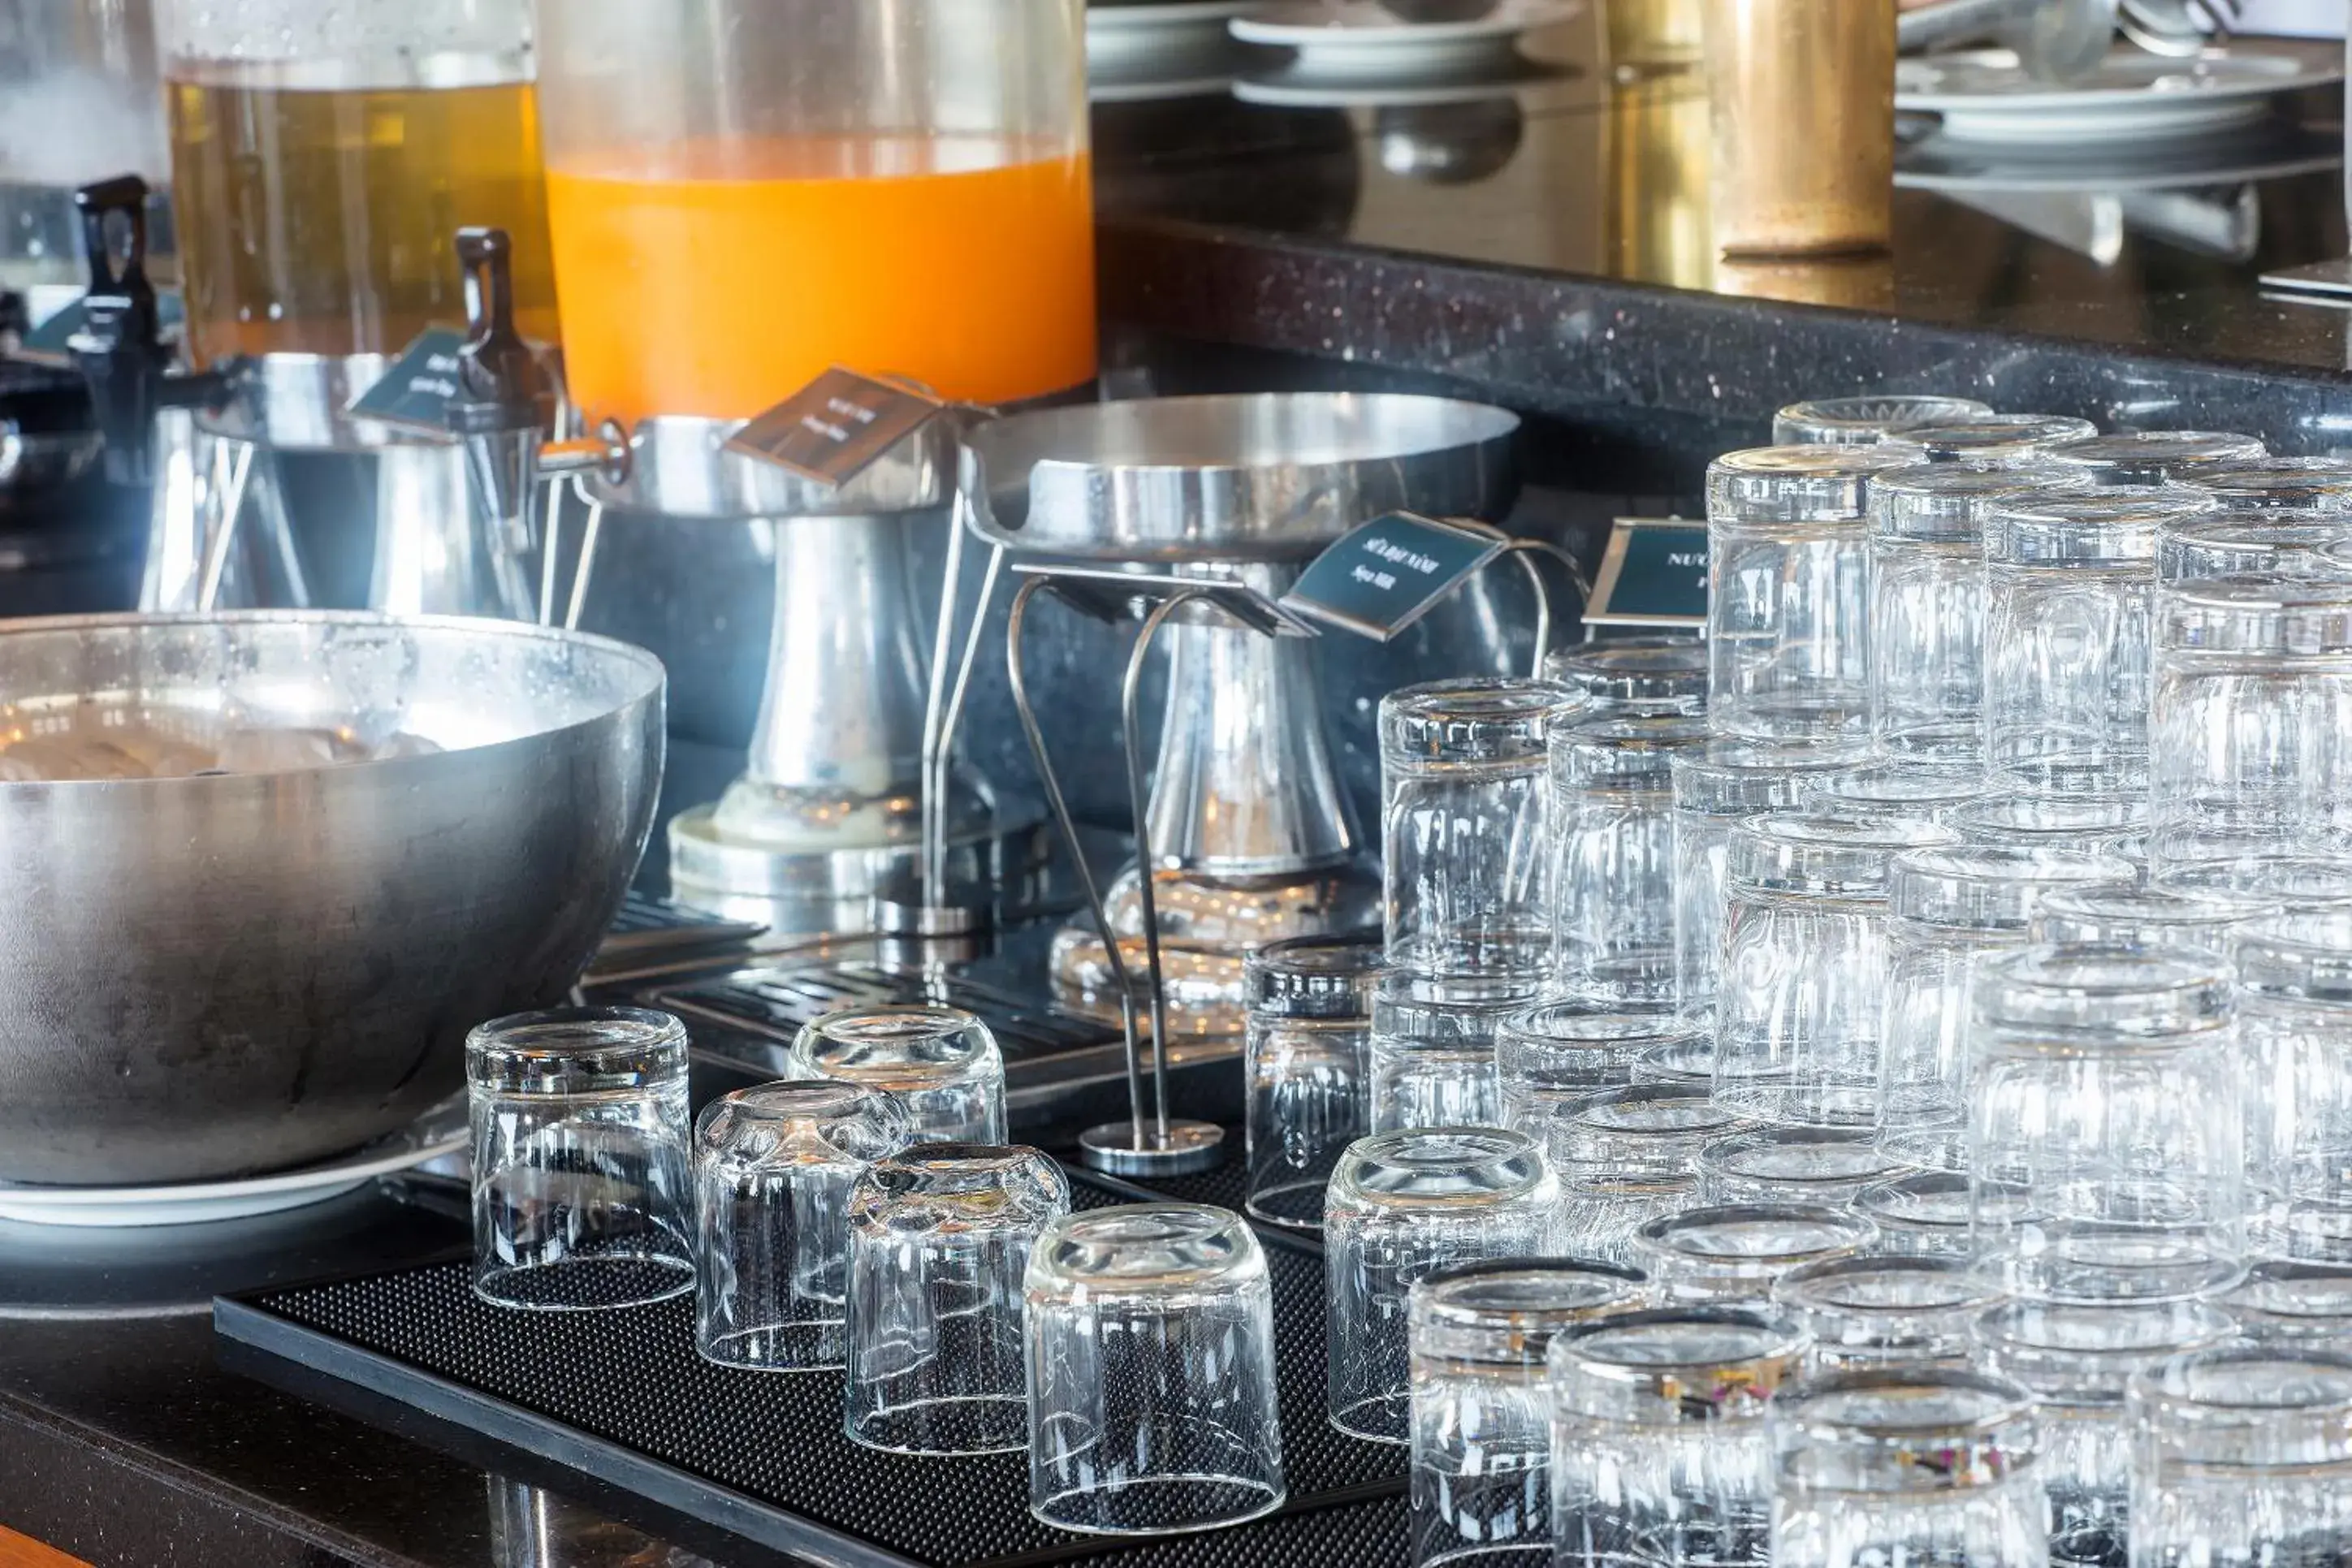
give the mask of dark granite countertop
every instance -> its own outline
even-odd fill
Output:
[[[2336,445],[2352,411],[2352,312],[2265,295],[2261,273],[2345,254],[2339,93],[2322,89],[2284,98],[2264,123],[2158,148],[1990,162],[1927,133],[1901,153],[1891,254],[1806,262],[1723,262],[1707,241],[1707,111],[1693,73],[1617,82],[1604,68],[1597,26],[1585,20],[1530,36],[1522,51],[1569,74],[1550,81],[1449,106],[1273,108],[1216,94],[1096,106],[1106,317],[1160,334],[1445,378],[1519,407],[1573,417],[1594,405],[1753,423],[1790,399],[1888,385],[1974,391],[2009,406],[2081,412],[2112,424],[2252,427],[2285,450]],[[2267,44],[2318,59],[2341,57],[2333,43]]]
[[[1530,86],[1435,108],[1265,108],[1214,93],[1099,103],[1096,121],[1104,289],[1115,362],[1164,389],[1301,382],[1428,385],[1475,392],[1537,415],[1526,455],[1531,485],[1604,492],[1591,514],[1689,497],[1704,455],[1756,436],[1781,402],[1875,386],[1974,391],[2007,406],[2079,412],[2115,424],[2210,424],[2257,431],[2284,451],[2352,445],[2352,313],[2264,297],[2261,272],[2346,253],[2334,104],[2299,99],[2257,136],[2201,147],[2175,183],[2126,193],[2115,170],[1967,191],[1900,189],[1892,254],[1857,260],[1731,267],[1714,259],[1706,238],[1706,111],[1687,76],[1614,82],[1588,21],[1532,39],[1528,56],[1561,68]],[[158,1260],[131,1239],[37,1236],[0,1224],[0,1523],[107,1568],[358,1563],[384,1568],[583,1568],[760,1562],[737,1545],[650,1533],[629,1501],[446,1453],[383,1423],[356,1420],[220,1367],[203,1304],[217,1291],[425,1257],[463,1241],[458,1219],[363,1193]],[[1930,141],[1906,154],[1906,183],[1934,162]]]

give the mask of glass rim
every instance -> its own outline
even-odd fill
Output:
[[[1637,1268],[1596,1258],[1558,1256],[1482,1260],[1452,1265],[1423,1275],[1409,1286],[1407,1310],[1411,1326],[1489,1332],[1555,1332],[1570,1324],[1586,1322],[1619,1303],[1636,1299],[1649,1277]],[[1579,1281],[1621,1288],[1580,1301],[1554,1296],[1503,1304],[1479,1299],[1481,1291],[1516,1281],[1540,1286]]]
[[[1925,1432],[1944,1432],[1958,1437],[1984,1437],[2032,1416],[2036,1401],[2032,1392],[2011,1380],[1960,1368],[1893,1364],[1813,1374],[1778,1392],[1773,1401],[1774,1417],[1784,1425],[1825,1437],[1841,1435],[1892,1440],[1913,1438]],[[1962,1388],[1990,1396],[1981,1413],[1968,1418],[1914,1422],[1808,1417],[1804,1408],[1809,1402],[1875,1388]]]
[[[1805,426],[1836,434],[1814,436],[1811,442],[1776,442],[1780,444],[1870,444],[1908,428],[1990,413],[1996,411],[1983,401],[1956,394],[1882,392],[1801,400],[1780,406],[1774,415],[1775,435],[1783,424]]]
[[[2080,475],[2054,469],[2037,462],[1996,465],[1962,459],[1898,469],[1877,476],[1872,486],[1873,538],[1890,544],[1975,543],[1980,540],[1985,517],[1992,507],[2009,499],[2083,486],[2088,482]]]
[[[1715,736],[1702,749],[1676,752],[1670,760],[1675,810],[1731,820],[1797,803],[1808,775],[1849,768],[1868,759],[1868,750],[1857,741],[1820,739],[1782,743],[1740,740]]]
[[[1971,1341],[1993,1357],[2000,1374],[2025,1385],[2047,1404],[2120,1403],[2129,1374],[2154,1358],[2227,1343],[2237,1333],[2236,1320],[2220,1308],[2203,1301],[2173,1301],[2155,1303],[2100,1305],[2015,1299],[1990,1307],[1970,1324]]]
[[[2129,1398],[2149,1413],[2155,1425],[2244,1426],[2268,1427],[2294,1421],[2326,1417],[2352,1428],[2352,1347],[2284,1344],[2272,1340],[2217,1344],[2182,1352],[2134,1371],[2129,1381]],[[2273,1386],[2235,1375],[2220,1377],[2207,1392],[2182,1387],[2186,1375],[2209,1370],[2249,1368],[2265,1364],[2319,1368],[2330,1376],[2333,1385],[2324,1393],[2310,1381]],[[2265,1387],[2273,1390],[2273,1397],[2261,1397]]]
[[[1616,1137],[1689,1141],[1748,1125],[1745,1118],[1717,1104],[1708,1091],[1697,1082],[1655,1082],[1615,1085],[1578,1097],[1569,1103],[1570,1125]],[[1710,1119],[1687,1123],[1623,1119],[1609,1114],[1629,1105],[1677,1107],[1706,1113]]]
[[[2233,459],[2197,465],[2179,477],[2179,483],[2228,498],[2246,499],[2274,495],[2342,495],[2352,506],[2352,463],[2334,456],[2270,455],[2258,458]],[[2265,502],[2263,509],[2300,509],[2297,501]]]
[[[1997,457],[2015,454],[2037,453],[2054,445],[2096,434],[2095,423],[2074,416],[1996,413],[1931,425],[1916,427],[1905,433],[1905,441],[1927,452],[1934,461],[1948,461],[1970,457]]]
[[[1971,988],[1970,1015],[1989,1032],[1983,1043],[1994,1051],[2049,1049],[2063,1051],[2086,1040],[2095,1045],[2111,1041],[2136,1049],[2200,1046],[2231,1026],[2236,982],[2225,957],[2204,949],[2182,946],[2158,946],[2126,943],[2035,944],[1983,958]],[[2133,1017],[2083,1022],[2061,1016],[2069,998],[2079,1007],[2127,1002],[2141,998],[2147,1004]]]
[[[555,1061],[578,1060],[612,1052],[688,1045],[688,1032],[682,1019],[665,1010],[636,1006],[592,1004],[529,1010],[499,1016],[475,1025],[467,1035],[467,1054],[492,1054],[520,1060]],[[592,1041],[583,1036],[599,1026],[611,1026],[616,1037]],[[572,1042],[538,1044],[526,1037],[542,1033]]]
[[[1649,1220],[1635,1230],[1633,1239],[1636,1249],[1710,1270],[1752,1270],[1777,1265],[1795,1266],[1790,1259],[1812,1260],[1847,1254],[1871,1244],[1877,1238],[1874,1221],[1846,1208],[1792,1201],[1698,1206]],[[1776,1252],[1705,1249],[1670,1244],[1675,1233],[1700,1228],[1769,1223],[1811,1225],[1822,1232],[1852,1238]]]
[[[2206,430],[2113,431],[2070,443],[2050,454],[2053,461],[2102,472],[2122,467],[2146,468],[2158,465],[2190,466],[2211,463],[2238,462],[2267,457],[2267,448],[2260,439],[2242,433]]]
[[[1376,727],[1381,760],[1407,768],[1424,765],[1435,769],[1464,764],[1523,763],[1538,766],[1547,752],[1546,729],[1552,716],[1582,710],[1587,700],[1574,690],[1553,682],[1507,675],[1477,675],[1420,683],[1391,690],[1379,700]]]
[[[1173,1201],[1157,1201],[1072,1210],[1052,1218],[1033,1246],[1025,1292],[1034,1305],[1041,1291],[1050,1294],[1058,1280],[1104,1300],[1181,1295],[1241,1274],[1262,1279],[1265,1266],[1262,1248],[1247,1221],[1237,1213],[1211,1205]],[[1076,1271],[1055,1262],[1056,1251],[1082,1239],[1113,1257],[1120,1245],[1205,1246],[1213,1243],[1231,1249],[1214,1266],[1163,1267],[1135,1272]],[[1095,1233],[1108,1230],[1125,1233],[1097,1239]]]
[[[2171,486],[2094,486],[2083,490],[2053,492],[2020,503],[1995,507],[1988,513],[1985,538],[1987,565],[2023,570],[2114,567],[2137,570],[2155,559],[2161,528],[2219,509],[2213,498]]]
[[[1676,1420],[1705,1420],[1727,1402],[1760,1399],[1794,1376],[1811,1342],[1801,1327],[1759,1304],[1756,1307],[1690,1306],[1653,1308],[1613,1314],[1562,1332],[1553,1339],[1547,1356],[1555,1397],[1580,1380],[1670,1403]],[[1628,1356],[1614,1341],[1674,1329],[1719,1330],[1739,1342],[1671,1359]],[[1692,1373],[1715,1387],[1703,1391],[1692,1386]]]
[[[1827,1189],[1859,1185],[1874,1185],[1911,1167],[1879,1149],[1874,1130],[1799,1126],[1764,1126],[1710,1143],[1700,1150],[1696,1159],[1701,1175],[1791,1188],[1791,1201],[1805,1201],[1795,1194],[1801,1189]],[[1881,1161],[1866,1172],[1841,1171],[1810,1172],[1756,1168],[1743,1160],[1772,1151],[1809,1150],[1843,1151]]]
[[[1773,1285],[1773,1301],[1793,1311],[1856,1319],[1895,1318],[1925,1314],[1974,1312],[2000,1302],[2003,1290],[1985,1275],[1973,1260],[1937,1255],[1875,1253],[1813,1260],[1790,1269]],[[1958,1293],[1948,1301],[1899,1304],[1851,1299],[1835,1293],[1840,1286],[1860,1278],[1900,1275],[1948,1280]]]
[[[1483,1207],[1520,1198],[1541,1189],[1550,1174],[1538,1142],[1527,1134],[1512,1129],[1457,1125],[1401,1129],[1366,1134],[1343,1150],[1330,1183],[1378,1207]],[[1473,1175],[1505,1177],[1494,1185],[1471,1190],[1424,1191],[1365,1187],[1363,1177],[1366,1172],[1388,1173],[1404,1181]]]

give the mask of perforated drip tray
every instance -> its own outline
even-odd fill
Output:
[[[231,1365],[372,1417],[397,1406],[400,1424],[466,1448],[488,1443],[591,1476],[654,1506],[804,1561],[845,1568],[1004,1568],[1052,1563],[1146,1568],[1401,1568],[1407,1561],[1404,1450],[1339,1437],[1324,1417],[1323,1260],[1312,1239],[1265,1229],[1276,1309],[1277,1381],[1289,1495],[1282,1513],[1232,1530],[1121,1542],[1054,1531],[1028,1515],[1026,1458],[919,1458],[865,1450],[842,1437],[840,1376],[736,1372],[704,1364],[693,1350],[691,1298],[606,1312],[530,1314],[489,1307],[473,1296],[465,1260],[220,1300],[215,1320]],[[1130,1201],[1148,1193],[1072,1168],[1073,1198],[1081,1208]],[[1167,1197],[1238,1190],[1237,1170],[1167,1184]]]

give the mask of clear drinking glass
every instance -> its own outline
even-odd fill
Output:
[[[2227,963],[2201,950],[2088,946],[2032,947],[1988,959],[1977,971],[1971,1049],[1969,1155],[1977,1179],[2025,1191],[2025,1210],[1979,1211],[1973,1242],[2014,1295],[2049,1301],[2099,1303],[2182,1299],[2227,1288],[2242,1271],[2245,1204],[2240,1058],[2235,1039],[2231,977]]]
[[[698,1224],[697,1346],[703,1358],[729,1366],[790,1371],[841,1368],[846,1362],[845,1322],[851,1188],[871,1164],[898,1152],[908,1140],[905,1109],[887,1094],[842,1082],[820,1080],[773,1083],[725,1094],[704,1108],[696,1126],[695,1180]]]
[[[1554,1337],[1547,1356],[1552,1396],[1552,1528],[1557,1568],[1622,1568],[1633,1562],[1662,1568],[1760,1568],[1769,1562],[1772,1453],[1764,1412],[1776,1392],[1801,1375],[1806,1344],[1801,1330],[1765,1312],[1716,1308],[1675,1308],[1624,1313]]]
[[[1973,1260],[1976,1255],[1972,1232],[1973,1214],[1981,1209],[1992,1217],[1987,1223],[2004,1226],[2012,1215],[2021,1212],[2026,1197],[2021,1190],[1975,1181],[1965,1172],[1935,1170],[1906,1176],[1866,1188],[1854,1199],[1853,1207],[1878,1227],[1880,1249],[1889,1254]]]
[[[1370,993],[1382,967],[1381,939],[1375,931],[1350,937],[1308,936],[1271,944],[1248,956],[1244,977],[1248,1013],[1244,1042],[1249,1214],[1263,1221],[1304,1229],[1319,1229],[1329,1173],[1346,1146],[1368,1131]]]
[[[1726,852],[1732,828],[1746,817],[1794,806],[1805,779],[1825,769],[1850,766],[1863,756],[1857,739],[1780,745],[1717,739],[1699,752],[1677,752],[1672,759],[1675,874],[1675,991],[1678,1010],[1696,1019],[1711,1015],[1717,987],[1723,915],[1727,893]]]
[[[2039,943],[2128,945],[2199,947],[2215,953],[2226,953],[2231,934],[2243,924],[2282,912],[2279,905],[2245,894],[2111,884],[2054,891],[2043,896],[2032,920],[2032,935]]]
[[[2037,466],[2045,454],[2065,444],[2096,434],[2096,427],[2091,422],[2073,417],[2022,413],[1992,413],[1906,431],[1902,439],[1935,463],[1965,462],[1986,467]]]
[[[1411,686],[1390,693],[1380,703],[1386,939],[1391,964],[1425,973],[1515,976],[1540,979],[1549,967],[1551,943],[1546,806],[1546,724],[1580,706],[1575,693],[1548,683],[1482,676]]]
[[[1907,1173],[1911,1167],[1880,1149],[1871,1131],[1808,1127],[1778,1127],[1752,1131],[1708,1145],[1701,1153],[1698,1165],[1698,1200],[1705,1205],[1806,1204],[1840,1207],[1851,1205],[1864,1188]]]
[[[1069,1186],[1057,1163],[1028,1147],[936,1143],[917,1145],[875,1164],[858,1177],[849,1200],[846,1437],[864,1447],[909,1454],[969,1455],[1021,1450],[1027,1440],[1024,1282],[1034,1246],[1049,1224],[1070,1211]]]
[[[2132,1442],[2125,1399],[2131,1375],[2174,1354],[2217,1345],[2231,1338],[2232,1328],[2227,1314],[2198,1301],[2123,1308],[2009,1302],[1980,1316],[1974,1330],[1981,1368],[2024,1386],[2038,1401],[2043,1431],[2043,1485],[2049,1500],[2049,1559],[2063,1568],[2119,1568],[2127,1562]]]
[[[1706,1145],[1741,1131],[1748,1125],[1715,1103],[1703,1085],[1641,1084],[1571,1098],[1542,1098],[1524,1107],[1513,1125],[1538,1139],[1562,1190],[1559,1244],[1578,1255],[1623,1262],[1631,1260],[1633,1235],[1642,1225],[1695,1205],[1697,1158]]]
[[[1379,976],[1373,996],[1364,1120],[1373,1132],[1451,1125],[1499,1126],[1504,1119],[1495,1055],[1502,1021],[1523,1010],[1535,998],[1535,983],[1518,976],[1427,976],[1392,968]]]
[[[2238,464],[2266,457],[2266,447],[2257,437],[2231,433],[2189,431],[2130,431],[2094,436],[2055,448],[2048,455],[2052,465],[2101,486],[2154,486],[2180,480],[2201,469],[2221,464]]]
[[[2200,516],[2159,532],[2157,572],[2159,583],[2256,575],[2317,580],[2342,580],[2347,569],[2329,552],[2352,538],[2352,511],[2336,512],[2219,513]]]
[[[667,1012],[600,1006],[509,1015],[478,1025],[467,1039],[476,1294],[496,1305],[537,1310],[587,1310],[635,1305],[683,1294],[695,1285],[686,1029]]]
[[[1707,693],[1708,658],[1705,641],[1696,635],[1665,634],[1622,638],[1570,645],[1548,652],[1543,664],[1544,679],[1570,690],[1583,700],[1582,713],[1591,716],[1610,712],[1673,710],[1696,713],[1704,711]]]
[[[1769,1297],[1774,1282],[1788,1271],[1804,1264],[1851,1256],[1873,1248],[1877,1239],[1872,1221],[1852,1211],[1816,1205],[1772,1204],[1693,1207],[1647,1222],[1633,1233],[1632,1261],[1650,1275],[1658,1292],[1667,1300],[1686,1302],[1761,1301]]]
[[[2352,1562],[2352,1356],[2316,1348],[2276,1345],[2224,1347],[2181,1355],[2133,1375],[2127,1396],[2133,1431],[2130,1540],[2133,1568],[2282,1568]]]
[[[2352,888],[2352,580],[2319,582],[2273,577],[2168,583],[2158,591],[2151,715],[2151,857],[2161,877],[2185,865],[2226,863],[2244,871],[2231,881],[2253,888],[2265,862],[2314,862]]]
[[[1874,1255],[1827,1260],[1793,1268],[1771,1287],[1775,1306],[1809,1333],[1814,1367],[1830,1372],[1899,1364],[1966,1367],[1973,1353],[1972,1325],[1981,1314],[2000,1301],[2001,1293],[1963,1258],[1915,1255]]]
[[[1550,727],[1549,828],[1553,846],[1553,988],[1570,998],[1611,1007],[1673,1007],[1675,1000],[1675,860],[1671,758],[1703,747],[1708,736],[1706,719],[1692,715],[1622,715],[1555,720]]]
[[[2311,915],[2352,911],[2352,884],[2341,862],[2333,855],[2150,864],[2150,883],[2168,891],[2199,895],[2238,894],[2258,901],[2277,915]]]
[[[2120,787],[2067,795],[1995,794],[1954,810],[1943,820],[1970,845],[2041,850],[2051,852],[2080,852],[2111,862],[2110,881],[2136,881],[2147,862],[2148,810],[2146,790]],[[1996,785],[2014,780],[2021,769],[2010,769],[1993,777]]]
[[[2252,1265],[2244,1281],[2219,1302],[2235,1320],[2242,1338],[2263,1343],[2287,1343],[2352,1352],[2352,1264],[2265,1261]]]
[[[1886,897],[1890,862],[1898,852],[1951,842],[1950,831],[1920,819],[1802,811],[1752,819],[1735,829],[1727,851],[1728,894],[1716,1024],[1716,1097],[1740,1113],[1766,1123],[1873,1127],[1879,1115],[1881,1008],[1887,978]]]
[[[2234,512],[2303,511],[2352,511],[2352,462],[2334,456],[2269,456],[2199,465],[2176,476],[2175,481],[2211,497],[2226,509]]]
[[[2283,916],[2241,927],[2233,948],[2239,986],[2239,1052],[2244,1063],[2245,1162],[2251,1187],[2250,1251],[2275,1259],[2352,1263],[2352,913]]]
[[[2048,849],[1977,844],[1915,852],[1896,857],[1890,869],[1887,978],[1881,1028],[1882,1096],[1878,1132],[1889,1154],[1916,1166],[1949,1170],[1965,1169],[1970,990],[1977,967],[1992,955],[2030,946],[2030,923],[2040,899],[2062,889],[2129,882],[2133,868],[2118,858]],[[2028,802],[2063,809],[2067,802]]]
[[[2055,755],[2120,767],[2146,768],[2148,758],[2154,561],[2159,530],[2213,507],[2210,499],[2181,490],[2119,487],[2044,497],[1994,508],[1986,520],[1985,758],[1996,768]]]
[[[1871,484],[1870,727],[1874,744],[1891,756],[1974,759],[1981,751],[1984,520],[1991,507],[2052,489],[2080,487],[2084,482],[2039,468],[2000,469],[1949,462],[1879,474]]]
[[[1636,1084],[1656,1083],[1696,1088],[1703,1092],[1711,1091],[1715,1064],[1712,1029],[1701,1022],[1702,1036],[1688,1041],[1656,1047],[1643,1052],[1633,1063],[1633,1082]]]
[[[1409,1295],[1412,1415],[1411,1491],[1412,1560],[1417,1568],[1475,1563],[1486,1568],[1551,1568],[1549,1506],[1550,1396],[1544,1357],[1559,1333],[1639,1303],[1643,1280],[1637,1270],[1575,1258],[1483,1262],[1444,1270],[1415,1282]]]
[[[1547,1002],[1507,1016],[1497,1028],[1496,1057],[1502,1106],[1507,1121],[1530,1103],[1561,1102],[1632,1083],[1634,1061],[1643,1051],[1707,1040],[1705,1030],[1671,1014],[1597,1012],[1573,1002]]]
[[[1985,798],[1995,786],[1974,763],[1879,759],[1808,776],[1800,786],[1801,803],[1809,808],[1858,815],[1897,814],[1940,821],[1948,814]]]
[[[1827,444],[1871,445],[1915,428],[1951,423],[1993,413],[1991,406],[1970,398],[1933,394],[1888,393],[1807,400],[1785,405],[1775,415],[1772,436],[1774,445],[1821,444]]]
[[[1326,1222],[1328,1418],[1339,1431],[1377,1441],[1404,1444],[1411,1435],[1407,1294],[1414,1281],[1443,1268],[1490,1259],[1535,1257],[1549,1252],[1557,1228],[1560,1190],[1534,1141],[1524,1134],[1501,1129],[1457,1127],[1376,1134],[1350,1146],[1332,1177]]]
[[[803,1026],[791,1047],[789,1060],[793,1077],[835,1079],[892,1093],[908,1109],[911,1136],[919,1141],[1000,1144],[1005,1137],[1004,1072],[1002,1054],[991,1030],[976,1015],[952,1006],[872,1005],[843,1009],[822,1016]]]
[[[1859,1565],[1946,1563],[1966,1568],[2043,1568],[2048,1562],[2047,1504],[2042,1481],[2041,1435],[2032,1395],[2014,1384],[1955,1368],[1906,1365],[1872,1367],[1816,1376],[1778,1393],[1768,1410],[1775,1465],[1770,1550],[1774,1568],[1855,1568]]]
[[[1264,1251],[1240,1216],[1201,1204],[1152,1203],[1077,1212],[1055,1221],[1034,1243],[1026,1277],[1031,1512],[1050,1527],[1084,1533],[1126,1535],[1185,1533],[1260,1516],[1280,1507],[1286,1492],[1276,1398],[1271,1286]]]
[[[1722,734],[1775,740],[1866,734],[1868,724],[1869,623],[1867,513],[1870,480],[1917,455],[1905,447],[1790,445],[1732,452],[1710,464],[1706,482],[1710,561],[1707,636],[1710,655],[1709,720]]]

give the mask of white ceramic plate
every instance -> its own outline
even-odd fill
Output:
[[[2027,157],[1976,143],[1956,143],[1937,135],[1897,150],[1895,180],[1896,186],[1955,193],[2015,192],[2110,193],[2228,185],[2320,171],[2342,165],[2341,144],[2327,135],[2299,134],[2273,141],[2264,138],[2241,152],[2219,151],[2208,156],[2201,143],[2193,156],[2133,156],[2127,149],[2114,149],[2107,156]]]
[[[2061,87],[2030,78],[2011,50],[1988,49],[1903,59],[1897,65],[1895,105],[1899,112],[1937,114],[1948,142],[2048,146],[2202,135],[2259,120],[2270,112],[2270,99],[2284,92],[2339,82],[2344,77],[2342,52],[2242,42],[2197,60],[2168,59],[2121,46],[2085,79]]]
[[[1510,96],[1517,89],[1538,86],[1570,75],[1568,68],[1512,57],[1486,68],[1431,78],[1425,72],[1395,83],[1348,76],[1334,78],[1303,69],[1304,61],[1268,75],[1242,78],[1233,83],[1233,95],[1244,101],[1267,106],[1307,109],[1401,108],[1434,107]]]
[[[1417,23],[1402,22],[1374,0],[1276,0],[1231,22],[1232,36],[1247,43],[1299,50],[1297,64],[1327,78],[1345,74],[1395,76],[1406,69],[1432,69],[1490,61],[1508,53],[1518,37],[1528,30],[1566,21],[1580,13],[1582,0],[1502,0],[1488,15],[1466,22]]]
[[[37,1224],[76,1227],[126,1227],[179,1224],[255,1217],[327,1200],[375,1179],[467,1151],[468,1137],[464,1101],[445,1102],[409,1128],[330,1161],[296,1170],[236,1180],[121,1187],[59,1186],[0,1183],[0,1218]]]
[[[1231,46],[1226,28],[1231,20],[1250,9],[1258,0],[1181,0],[1173,4],[1097,5],[1088,7],[1086,19],[1086,47],[1090,74],[1121,70],[1132,79],[1171,51],[1195,53],[1204,47]]]

